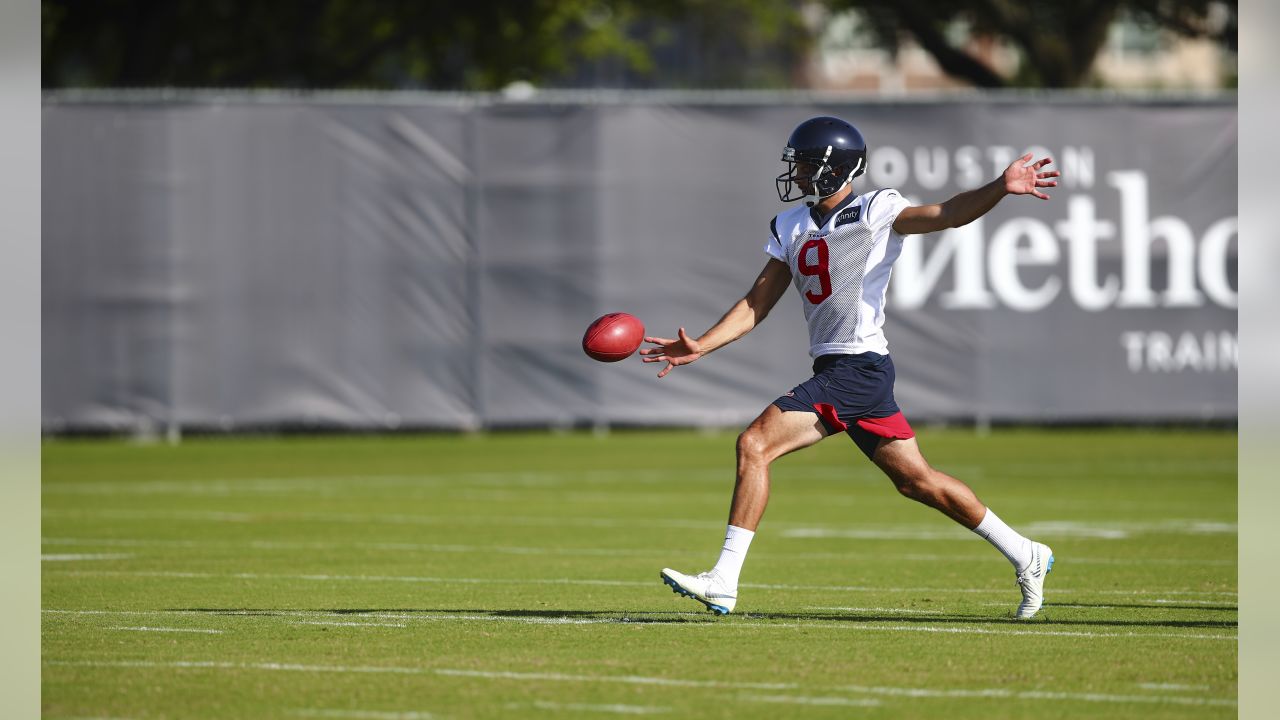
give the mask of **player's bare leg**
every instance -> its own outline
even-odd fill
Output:
[[[931,467],[921,453],[915,438],[881,440],[872,459],[888,476],[901,494],[938,510],[972,531],[980,524],[987,510],[968,486],[959,480]]]
[[[938,510],[990,542],[1013,564],[1023,599],[1015,615],[1022,620],[1034,616],[1043,604],[1043,588],[1045,577],[1053,566],[1054,556],[1050,547],[1025,538],[1010,528],[983,504],[965,483],[931,467],[922,455],[914,438],[881,440],[872,459],[891,479],[901,494]]]
[[[755,532],[767,505],[770,489],[769,467],[773,461],[786,454],[813,445],[826,437],[826,431],[815,412],[783,411],[771,404],[739,435],[737,443],[737,476],[729,518],[729,525]]]
[[[738,581],[745,555],[767,505],[770,490],[769,467],[774,460],[788,453],[815,444],[827,435],[815,412],[783,411],[771,404],[740,434],[737,444],[737,475],[725,541],[718,561],[712,570],[692,576],[667,568],[662,571],[661,578],[674,592],[697,600],[717,614],[727,614],[735,608]]]

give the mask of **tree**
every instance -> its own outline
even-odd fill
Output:
[[[493,0],[465,3],[431,0],[42,0],[44,87],[165,86],[331,88],[422,88],[456,90],[493,90],[518,79],[551,86],[559,82],[599,85],[592,71],[607,66],[605,82],[652,78],[664,56],[672,61],[670,76],[657,78],[656,85],[779,84],[789,79],[786,71],[774,72],[767,62],[743,63],[743,59],[776,59],[793,66],[804,42],[799,27],[797,1],[741,0]],[[686,65],[695,68],[693,75],[679,73]]]
[[[1237,0],[1077,0],[1073,2],[1026,2],[1022,0],[896,0],[892,4],[873,0],[827,0],[829,10],[859,10],[876,44],[894,53],[904,38],[910,38],[935,58],[943,72],[979,87],[994,88],[1025,84],[1056,88],[1080,86],[1088,81],[1092,64],[1107,38],[1108,29],[1122,14],[1184,37],[1209,38],[1233,50],[1237,49]],[[1003,76],[977,56],[950,41],[947,29],[957,23],[967,23],[971,35],[988,36],[1009,40],[1024,57],[1022,72],[1016,79]]]

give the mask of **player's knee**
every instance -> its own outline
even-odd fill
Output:
[[[749,428],[739,435],[737,442],[737,455],[740,462],[754,462],[767,461],[768,448],[762,433],[754,428]]]

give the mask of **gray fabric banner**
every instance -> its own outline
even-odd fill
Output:
[[[765,323],[739,342],[658,381],[656,364],[593,362],[578,347],[585,326],[606,311],[631,311],[656,335],[703,331],[743,295],[768,258],[762,250],[772,216],[782,209],[773,187],[781,149],[792,126],[812,115],[835,113],[859,125],[872,148],[868,170],[856,189],[893,186],[918,202],[937,202],[992,179],[1027,148],[1053,157],[1065,176],[1050,202],[1009,197],[983,220],[953,231],[908,239],[890,285],[886,332],[898,372],[897,396],[908,417],[1009,421],[1234,419],[1236,412],[1237,115],[1234,100],[1187,103],[1012,99],[890,103],[733,101],[501,102],[475,97],[354,101],[320,97],[268,102],[226,97],[161,102],[80,100],[49,96],[43,122],[43,412],[46,431],[195,427],[330,426],[362,428],[601,424],[740,425],[808,375],[807,335],[798,300],[790,291]]]

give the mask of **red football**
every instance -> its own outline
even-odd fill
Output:
[[[603,362],[617,362],[632,356],[640,346],[644,336],[644,326],[635,316],[620,312],[607,314],[594,321],[585,332],[582,342],[584,352],[593,359]]]

